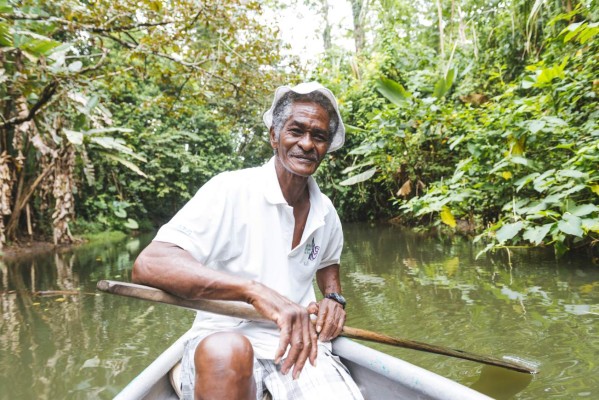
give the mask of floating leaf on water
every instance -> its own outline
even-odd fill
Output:
[[[63,302],[67,299],[66,298],[63,297],[55,299],[56,302]]]
[[[37,306],[41,304],[38,302],[36,302],[31,304],[34,306]]]

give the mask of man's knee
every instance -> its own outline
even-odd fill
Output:
[[[213,374],[231,373],[240,374],[247,377],[251,377],[253,370],[253,361],[254,355],[252,345],[246,337],[240,334],[229,332],[222,332],[209,335],[200,342],[195,351],[194,358],[197,373],[205,373],[209,371]]]

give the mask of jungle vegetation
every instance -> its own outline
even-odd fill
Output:
[[[333,39],[336,28],[329,0],[216,1],[0,0],[0,244],[31,236],[52,237],[55,243],[71,243],[74,234],[97,231],[151,229],[166,221],[208,178],[221,171],[260,164],[271,155],[261,116],[276,85],[317,79],[337,93],[348,129],[347,146],[329,156],[317,175],[322,188],[332,199],[344,221],[391,219],[402,224],[471,234],[491,248],[551,246],[559,256],[572,248],[596,249],[599,239],[599,55],[597,42],[599,9],[595,0],[346,0],[351,9],[353,49],[340,48]],[[314,10],[320,22],[324,52],[309,70],[293,56],[286,56],[277,27],[269,21],[269,13],[302,3]]]

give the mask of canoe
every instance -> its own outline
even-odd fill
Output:
[[[491,398],[458,383],[427,370],[362,345],[350,339],[339,337],[333,341],[333,353],[340,357],[349,370],[364,396],[368,400],[404,399],[409,400],[419,399],[460,400],[487,400]],[[183,335],[133,380],[114,399],[121,400],[151,399],[156,400],[171,399],[175,400],[179,398],[172,386],[169,371],[181,360],[186,335]]]

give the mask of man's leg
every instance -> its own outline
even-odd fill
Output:
[[[256,386],[253,375],[253,349],[251,344],[245,336],[235,333],[223,332],[212,334],[203,339],[196,348],[194,356],[195,370],[195,400],[218,400],[225,399],[256,400]]]

